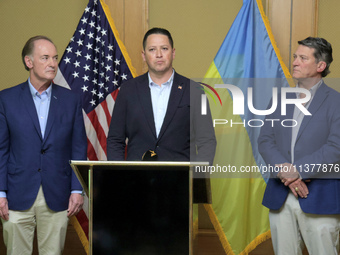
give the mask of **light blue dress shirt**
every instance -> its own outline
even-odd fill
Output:
[[[167,109],[169,99],[174,77],[174,70],[171,76],[168,81],[164,83],[160,86],[153,82],[149,74],[148,73],[150,91],[151,93],[151,97],[153,112],[156,131],[156,134],[158,138],[164,119]]]
[[[33,86],[30,82],[30,78],[28,80],[30,91],[32,95],[34,103],[36,108],[37,114],[39,121],[42,138],[44,138],[49,109],[52,89],[52,85],[51,85],[44,91],[40,94]]]
[[[292,131],[291,148],[291,161],[293,165],[294,163],[294,156],[295,145],[298,133],[302,122],[304,117],[304,115],[299,108],[295,106],[293,115],[293,119],[296,120],[297,124],[296,126],[292,127]],[[311,94],[311,98],[310,99],[304,106],[307,110],[308,109],[314,97],[316,92],[323,82],[322,78],[321,80],[312,87],[309,90]],[[300,98],[300,93],[297,93],[297,98]],[[299,87],[298,85],[295,87]]]

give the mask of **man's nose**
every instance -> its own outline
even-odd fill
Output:
[[[158,49],[156,52],[156,57],[162,57],[162,53],[161,49]]]
[[[294,66],[298,64],[298,59],[296,57],[293,61],[292,65],[293,63],[293,67]]]

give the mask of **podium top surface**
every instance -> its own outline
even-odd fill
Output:
[[[131,166],[157,166],[161,165],[166,166],[196,166],[198,165],[203,166],[207,166],[210,164],[207,162],[183,162],[185,161],[180,162],[174,161],[97,161],[77,160],[71,160],[70,163],[71,165],[88,166],[116,166],[120,165]]]
[[[89,185],[90,181],[89,172],[90,169],[97,169],[93,173],[99,172],[97,170],[101,169],[101,170],[124,171],[128,170],[133,171],[137,169],[148,170],[148,171],[157,169],[162,171],[172,169],[177,171],[179,170],[181,171],[185,169],[189,170],[191,167],[198,166],[207,166],[210,164],[207,162],[183,162],[166,161],[168,162],[160,161],[98,161],[76,160],[71,160],[70,163],[84,190],[89,197]]]

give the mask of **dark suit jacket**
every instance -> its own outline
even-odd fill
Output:
[[[7,192],[8,205],[10,210],[25,210],[30,208],[35,201],[40,185],[42,186],[46,202],[50,209],[57,211],[67,210],[71,190],[82,190],[80,183],[70,167],[69,160],[86,160],[87,142],[82,113],[81,100],[76,94],[69,90],[53,84],[48,118],[44,138],[42,138],[37,113],[29,87],[28,82],[0,91],[0,190]]]
[[[126,160],[141,160],[144,153],[148,150],[155,150],[158,156],[158,161],[208,161],[212,163],[215,153],[216,141],[209,107],[207,115],[201,115],[201,95],[203,92],[198,84],[192,81],[187,78],[175,73],[167,110],[158,138],[157,139],[156,135],[148,77],[147,73],[123,83],[117,98],[113,113],[107,141],[107,152],[108,160],[124,160],[126,139],[128,138],[127,156]]]
[[[340,214],[340,173],[339,169],[340,151],[340,94],[323,83],[316,92],[308,110],[313,115],[304,117],[297,136],[294,152],[295,164],[301,176],[305,180],[310,179],[310,183],[306,183],[309,190],[309,194],[307,198],[299,198],[301,208],[305,213],[322,214]],[[288,105],[287,110],[287,116],[281,116],[281,106],[279,101],[277,110],[266,119],[278,119],[281,121],[276,121],[274,127],[271,127],[272,123],[267,121],[261,129],[259,140],[259,150],[266,163],[272,166],[282,163],[291,162],[291,145],[292,129],[288,127],[283,127],[280,122],[284,119],[293,119],[294,105]],[[268,182],[263,199],[263,205],[271,209],[276,210],[280,209],[286,200],[290,188],[284,186],[274,173]],[[317,164],[321,164],[322,169],[319,169]]]

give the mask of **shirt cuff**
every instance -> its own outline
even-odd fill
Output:
[[[82,191],[80,190],[72,190],[71,193],[75,193],[82,194]]]
[[[2,191],[0,191],[0,197],[2,198],[6,198],[7,197],[6,192]]]

